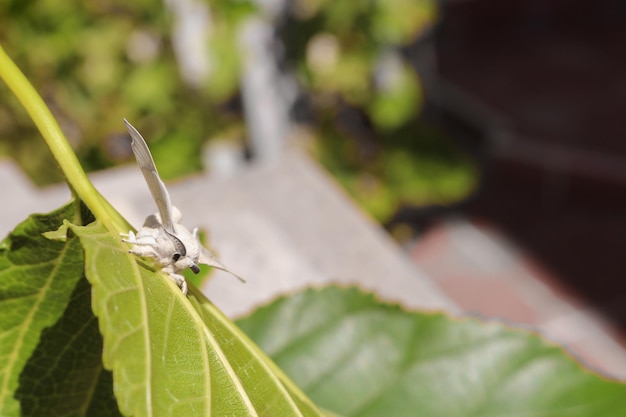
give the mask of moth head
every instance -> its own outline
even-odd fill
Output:
[[[166,232],[173,242],[175,250],[172,255],[171,262],[175,271],[180,271],[189,268],[197,275],[200,271],[198,264],[193,255],[198,250],[194,247],[190,247],[191,251],[189,253],[187,247],[180,238],[166,231]]]

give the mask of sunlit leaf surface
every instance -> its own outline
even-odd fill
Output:
[[[471,319],[454,319],[442,314],[406,312],[399,307],[379,302],[372,296],[355,289],[326,288],[322,290],[310,290],[281,299],[238,322],[242,329],[265,350],[288,375],[321,407],[349,416],[518,417],[571,417],[626,416],[626,388],[624,384],[608,380],[582,367],[560,348],[530,333],[495,323],[484,323]]]
[[[73,205],[68,205],[47,215],[34,215],[19,225],[15,229],[0,245],[0,416],[20,416],[20,404],[14,395],[18,387],[19,377],[39,341],[42,330],[56,323],[62,315],[70,299],[73,290],[82,276],[83,265],[82,250],[77,239],[68,239],[64,242],[48,240],[42,233],[56,230],[65,218],[79,220]]]
[[[128,252],[128,247],[97,222],[87,227],[70,227],[80,238],[85,251],[87,277],[93,286],[93,309],[99,320],[100,330],[104,338],[104,365],[113,371],[115,393],[122,412],[127,415],[140,416],[316,416],[321,415],[307,399],[285,378],[278,375],[278,371],[238,329],[192,287],[190,297],[186,298],[173,282],[162,273],[153,272]]]
[[[35,351],[28,361],[19,379],[20,383],[16,395],[22,406],[22,417],[54,416],[75,417],[119,417],[120,413],[113,393],[111,373],[102,367],[102,338],[99,333],[97,321],[91,310],[91,287],[84,277],[78,283],[63,315],[55,325],[42,332],[40,341]]]

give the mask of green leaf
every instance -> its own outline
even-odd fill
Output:
[[[431,0],[377,0],[375,10],[371,15],[372,21],[372,34],[378,43],[385,45],[386,44],[406,45],[415,40],[422,33],[433,25],[437,17],[439,4],[435,1]]]
[[[626,416],[626,386],[593,373],[575,361],[561,348],[527,331],[492,322],[483,323],[473,319],[453,319],[443,314],[408,312],[397,306],[382,303],[356,289],[331,288],[310,290],[278,300],[238,323],[319,406],[349,416],[432,416],[443,417],[542,416],[559,417]]]
[[[22,417],[34,416],[63,416],[116,417],[120,415],[113,392],[112,374],[102,367],[102,338],[99,332],[97,321],[91,310],[91,287],[84,277],[79,282],[62,317],[54,326],[43,331],[39,343],[20,376],[20,385],[16,394],[22,406]]]
[[[379,89],[373,97],[369,107],[369,113],[376,126],[384,130],[391,130],[397,128],[413,119],[419,113],[423,98],[423,91],[419,79],[407,63],[402,61],[398,58],[397,66],[385,69],[389,74],[385,75],[393,80],[388,81],[388,85]]]
[[[193,416],[226,415],[249,416],[317,416],[321,415],[295,387],[276,374],[275,366],[227,319],[194,288],[190,289],[191,294],[188,299],[164,273],[152,271],[128,252],[128,247],[99,223],[96,222],[86,227],[69,226],[80,237],[85,253],[86,276],[92,285],[93,309],[99,320],[100,330],[104,338],[103,360],[105,367],[113,371],[114,391],[122,414],[137,416]]]
[[[75,204],[70,204],[46,215],[34,215],[19,225],[0,245],[0,416],[20,416],[20,405],[14,395],[17,388],[19,376],[38,343],[42,330],[56,323],[63,313],[70,299],[72,292],[82,275],[83,266],[82,250],[77,239],[68,238],[65,242],[49,240],[41,234],[54,230],[66,219],[80,220],[80,213],[75,212]]]

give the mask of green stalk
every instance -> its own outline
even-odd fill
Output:
[[[11,59],[0,45],[0,76],[5,82],[24,107],[37,127],[59,165],[73,193],[79,197],[88,207],[97,219],[101,220],[109,230],[120,232],[126,232],[131,228],[127,222],[94,187],[86,175],[72,149],[52,114],[42,99],[24,75]]]

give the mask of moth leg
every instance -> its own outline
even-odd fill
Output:
[[[138,235],[135,239],[134,241],[126,240],[125,242],[137,245],[144,246],[155,247],[159,246],[156,239],[152,236],[142,236]]]
[[[138,256],[145,257],[149,257],[154,259],[160,262],[160,258],[158,254],[154,249],[152,246],[146,245],[136,245],[131,249],[128,252]]]
[[[136,234],[130,230],[127,234],[123,233],[120,233],[123,242],[134,244],[150,246],[158,246],[157,242],[158,234],[158,230],[144,227]]]
[[[122,242],[134,244],[136,244],[136,236],[134,232],[132,231],[127,232],[129,233],[119,233],[119,234],[122,238]]]
[[[145,257],[149,257],[154,259],[159,260],[159,254],[155,251],[156,241],[152,236],[147,236],[145,235],[141,236],[141,231],[137,236],[130,230],[128,234],[119,233],[123,237],[121,241],[134,245],[128,252],[135,255]]]
[[[185,279],[182,275],[171,272],[168,273],[170,277],[179,288],[180,288],[184,295],[187,295],[188,289],[187,284]]]

